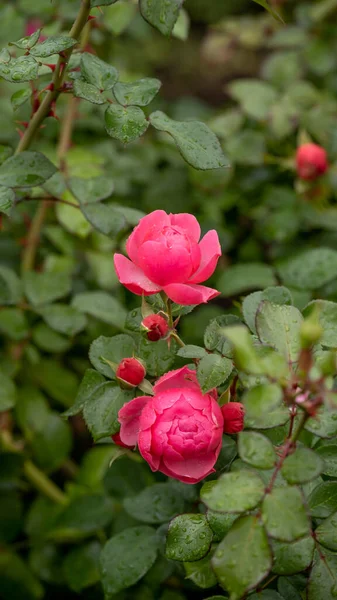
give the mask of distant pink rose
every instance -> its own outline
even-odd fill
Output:
[[[223,427],[224,422],[220,407],[215,399],[216,391],[203,395],[196,377],[196,372],[184,367],[175,371],[169,372],[158,380],[154,387],[155,397],[139,397],[125,404],[119,412],[118,418],[121,424],[120,438],[123,443],[129,446],[138,446],[140,453],[154,471],[160,471],[168,476],[190,484],[197,483],[214,471],[214,465],[221,451]]]
[[[32,18],[27,20],[25,28],[25,36],[29,36],[39,29],[42,29],[43,25],[43,22],[38,18]],[[47,39],[46,36],[41,35],[39,39],[40,43],[41,42]]]
[[[149,295],[164,291],[170,299],[179,304],[186,305],[196,305],[207,302],[219,294],[216,290],[198,284],[209,278],[215,270],[221,251],[218,236],[215,230],[209,231],[200,242],[200,225],[193,215],[186,213],[168,215],[164,210],[157,210],[142,218],[129,237],[126,244],[127,252],[131,260],[120,254],[115,254],[114,259],[115,268],[120,282],[132,292],[138,295]]]

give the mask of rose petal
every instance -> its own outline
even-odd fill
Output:
[[[157,471],[159,467],[160,461],[160,457],[155,454],[151,451],[152,437],[151,431],[152,430],[148,429],[139,433],[138,442],[138,448],[141,455],[144,459],[149,465],[152,471]]]
[[[120,438],[123,443],[129,446],[136,446],[139,430],[140,417],[142,412],[148,401],[150,401],[152,397],[142,396],[128,402],[119,410],[118,419],[121,424],[120,434]]]
[[[193,266],[191,256],[188,250],[180,244],[169,247],[164,243],[153,241],[147,241],[138,248],[138,263],[148,278],[152,281],[162,286],[172,283],[186,282],[190,276],[193,270]]]
[[[178,214],[171,214],[169,215],[171,222],[171,226],[178,226],[182,228],[186,233],[191,240],[198,242],[200,238],[200,232],[201,234],[200,226],[195,216],[188,213],[182,213]]]
[[[163,287],[164,291],[170,299],[178,304],[185,305],[196,305],[207,302],[220,294],[218,291],[208,287],[199,285],[191,284],[174,283]]]
[[[199,244],[199,247],[201,251],[201,259],[199,269],[189,278],[189,283],[195,283],[197,284],[207,280],[213,273],[216,267],[218,260],[222,253],[217,232],[214,230],[210,230],[204,237]]]
[[[140,220],[138,225],[134,229],[130,237],[132,236],[132,241],[130,244],[132,251],[145,241],[150,240],[156,237],[162,230],[166,226],[170,226],[170,217],[165,211],[161,210],[156,210],[147,215]]]
[[[172,474],[171,476],[181,480],[182,477],[190,479],[193,478],[194,482],[200,481],[206,477],[212,472],[221,448],[221,442],[216,451],[205,455],[199,455],[189,459],[184,458],[181,460],[175,460],[165,452],[165,453],[162,459],[162,463]]]
[[[140,268],[133,263],[123,255],[119,254],[114,254],[114,265],[119,281],[130,291],[137,295],[151,295],[161,291],[161,287],[149,280]]]
[[[186,366],[182,367],[182,368],[168,372],[158,379],[154,386],[154,390],[155,394],[159,393],[166,390],[176,388],[188,388],[200,390],[200,386],[197,380],[196,371],[191,370]]]

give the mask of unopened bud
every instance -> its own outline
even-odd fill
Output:
[[[307,181],[312,181],[325,173],[328,167],[327,155],[325,149],[318,145],[313,143],[307,143],[302,145],[297,149],[296,158],[296,163],[297,173],[300,178]]]
[[[146,332],[147,339],[153,342],[155,342],[163,338],[168,334],[169,330],[168,324],[164,317],[158,314],[153,314],[144,318],[141,324],[142,329]]]
[[[243,404],[239,402],[230,402],[221,407],[221,411],[224,419],[224,433],[231,434],[238,433],[244,429],[244,418],[245,410]]]
[[[116,371],[116,377],[122,388],[129,389],[137,386],[145,379],[146,372],[145,368],[141,361],[135,358],[124,358],[119,364]]]

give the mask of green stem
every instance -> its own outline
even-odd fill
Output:
[[[180,346],[181,347],[185,347],[185,343],[183,341],[176,332],[171,332],[171,333],[170,337],[174,339]]]
[[[31,223],[26,240],[26,245],[23,254],[21,268],[23,272],[29,271],[33,269],[34,264],[38,246],[40,238],[40,234],[43,223],[47,212],[48,206],[48,200],[43,200],[39,205]]]
[[[309,418],[308,412],[304,412],[298,425],[298,426],[293,433],[290,439],[292,445],[294,445],[298,439],[306,423]]]
[[[32,118],[23,136],[20,141],[16,150],[16,154],[26,150],[29,148],[40,126],[49,113],[53,102],[56,101],[61,92],[61,90],[66,74],[66,70],[73,48],[69,48],[59,58],[55,69],[52,81],[52,89],[47,92],[40,106]],[[90,0],[82,0],[80,9],[76,19],[69,33],[69,36],[79,40],[80,35],[89,17],[91,6]]]

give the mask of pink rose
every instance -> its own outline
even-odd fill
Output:
[[[325,173],[328,168],[327,154],[324,148],[313,143],[302,144],[297,150],[296,157],[296,163],[297,173],[300,178],[307,181],[313,181]]]
[[[146,332],[147,339],[150,341],[155,342],[163,338],[167,335],[169,331],[169,327],[167,321],[161,315],[157,314],[153,314],[148,316],[144,318],[141,324],[141,328]]]
[[[123,443],[129,446],[138,445],[140,453],[154,471],[160,471],[168,476],[187,483],[197,483],[214,471],[214,466],[221,449],[224,420],[220,408],[215,398],[216,391],[203,395],[197,380],[196,373],[186,367],[167,373],[157,381],[154,387],[154,397],[139,397],[125,404],[119,412],[118,418],[121,424],[120,438]]]
[[[213,274],[222,251],[216,230],[209,231],[199,243],[200,235],[200,226],[194,216],[186,213],[168,215],[164,210],[156,210],[140,220],[128,239],[126,244],[127,252],[131,260],[120,254],[115,254],[114,259],[115,268],[120,282],[132,292],[138,295],[149,295],[164,291],[170,299],[179,304],[188,305],[197,305],[208,301],[219,294],[216,290],[199,285]]]

